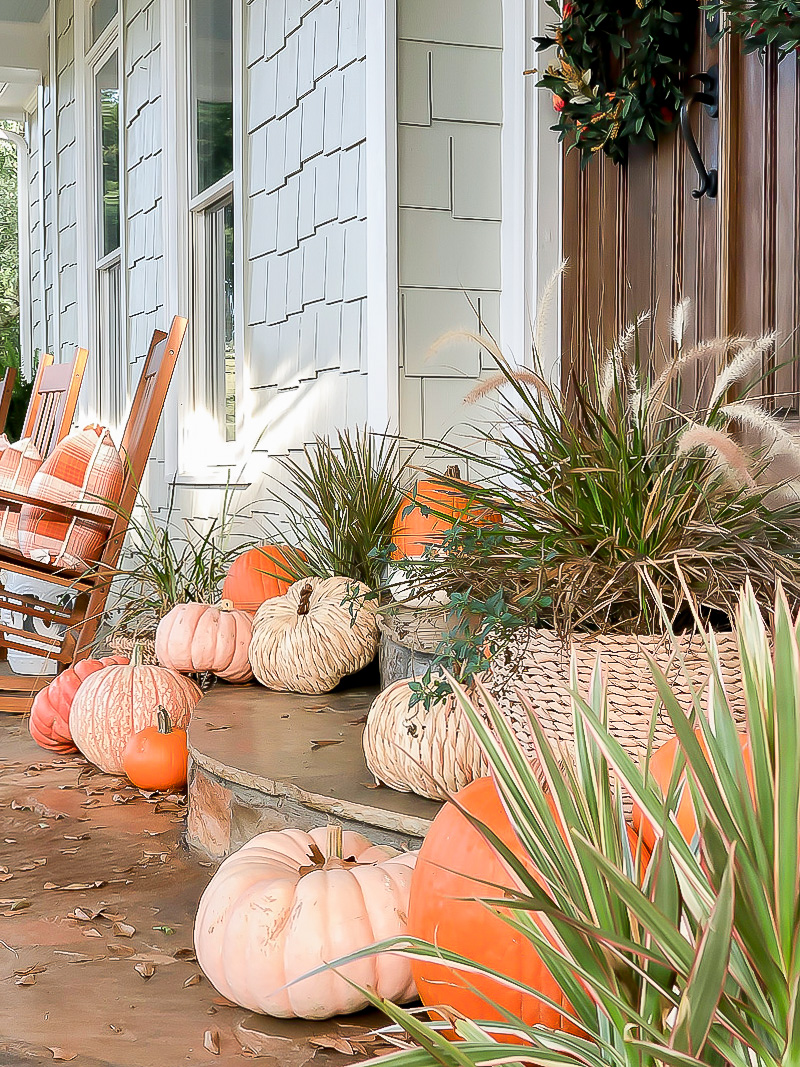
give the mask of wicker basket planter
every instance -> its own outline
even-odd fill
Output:
[[[657,693],[645,653],[653,657],[666,675],[681,706],[688,711],[692,705],[691,693],[670,639],[658,636],[576,634],[565,643],[552,631],[531,630],[519,637],[488,670],[483,682],[509,717],[517,736],[528,753],[534,753],[528,715],[523,706],[520,693],[533,705],[549,739],[570,751],[573,740],[570,694],[570,663],[573,652],[576,656],[579,690],[587,694],[596,660],[600,654],[609,700],[609,730],[634,758],[642,762],[646,754],[653,708]],[[745,710],[736,637],[732,632],[716,634],[726,694],[736,717],[743,720]],[[712,672],[701,636],[688,633],[677,638],[691,679],[697,689],[705,687]],[[653,747],[659,746],[674,735],[669,719],[661,709],[655,728]]]
[[[135,645],[140,646],[143,664],[157,665],[158,661],[155,652],[155,630],[148,633],[131,634],[120,631],[113,632],[108,638],[107,643],[112,653],[130,658]]]

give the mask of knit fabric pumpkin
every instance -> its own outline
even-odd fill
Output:
[[[250,660],[256,679],[271,690],[312,694],[330,692],[345,676],[364,668],[374,658],[378,646],[379,634],[375,612],[366,597],[370,591],[365,585],[346,577],[305,578],[292,585],[285,595],[265,601],[254,616]]]
[[[476,779],[490,774],[488,762],[456,698],[452,695],[434,703],[427,710],[421,701],[409,707],[412,694],[408,680],[399,680],[380,693],[370,708],[363,737],[363,746],[367,765],[377,780],[400,792],[411,792],[436,800],[444,800]]]

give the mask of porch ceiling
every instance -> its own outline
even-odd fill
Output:
[[[30,105],[42,75],[48,69],[47,18],[50,0],[0,0],[0,118],[20,118],[24,109]]]

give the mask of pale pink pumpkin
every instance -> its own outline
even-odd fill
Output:
[[[163,705],[175,727],[186,728],[192,711],[203,694],[195,683],[176,671],[163,667],[142,664],[140,650],[136,647],[130,665],[115,665],[106,667],[89,676],[80,687],[71,706],[69,724],[74,742],[86,758],[107,773],[123,773],[123,753],[129,738],[135,733],[158,723],[158,707]]]
[[[234,683],[247,683],[253,676],[248,654],[252,633],[252,617],[247,611],[235,609],[231,601],[225,599],[217,606],[192,602],[177,605],[160,621],[156,632],[155,651],[158,661],[164,666],[183,672],[210,672],[227,681]]]
[[[319,1019],[364,1009],[368,1002],[359,991],[330,969],[287,986],[317,968],[388,937],[406,933],[409,890],[417,853],[399,853],[388,846],[374,846],[360,834],[329,826],[307,832],[291,829],[261,833],[224,861],[201,897],[194,932],[196,957],[205,974],[222,995],[242,1007],[277,1017]],[[381,953],[343,966],[339,971],[353,982],[395,1002],[406,1002],[417,997],[409,961],[392,953]]]

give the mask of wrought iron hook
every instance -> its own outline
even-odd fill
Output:
[[[695,92],[691,98],[682,105],[680,112],[680,120],[681,130],[690,155],[698,174],[700,186],[692,192],[693,198],[700,200],[704,195],[714,200],[717,194],[718,176],[716,169],[707,170],[691,127],[690,110],[692,104],[698,103],[706,107],[708,114],[717,119],[719,112],[719,90],[718,67],[714,66],[706,72],[702,72],[692,77],[703,85],[702,90]]]

